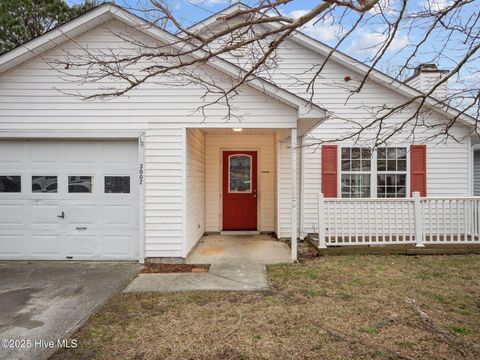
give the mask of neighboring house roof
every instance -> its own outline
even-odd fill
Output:
[[[0,56],[0,75],[11,69],[52,49],[73,38],[110,20],[115,19],[133,27],[155,39],[186,49],[184,40],[156,26],[118,6],[111,4],[105,4],[96,7],[73,19],[5,53]],[[311,103],[299,96],[279,87],[264,79],[256,77],[247,81],[246,85],[262,92],[268,96],[298,110],[299,118],[314,121],[323,120],[327,118],[326,110],[317,105]],[[238,78],[246,72],[237,66],[216,56],[208,61],[208,65],[234,78]],[[192,53],[192,56],[200,57],[205,56],[206,51],[200,50]]]
[[[369,75],[369,79],[386,87],[408,98],[419,96],[424,94],[422,92],[378,70],[372,69]],[[443,115],[457,117],[468,125],[476,125],[476,119],[429,95],[425,102],[436,111]],[[333,48],[320,41],[309,36],[297,30],[289,39],[323,56],[328,56],[331,52]],[[333,61],[351,70],[364,76],[371,68],[360,61],[336,49],[329,58]],[[193,32],[209,26],[217,22],[219,17],[233,14],[238,11],[250,9],[252,8],[240,2],[238,2],[190,27],[188,30]],[[262,26],[273,28],[275,25],[271,23],[262,23]]]

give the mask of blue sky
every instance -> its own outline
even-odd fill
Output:
[[[384,21],[379,14],[378,10],[374,9],[367,14],[368,22],[354,32],[339,49],[345,53],[362,61],[367,61],[378,49],[377,45],[385,39],[384,30]],[[191,25],[229,6],[234,1],[224,0],[167,0],[169,7],[185,26]],[[417,25],[413,28],[402,28],[395,38],[382,62],[377,67],[381,70],[393,75],[412,50],[411,44],[418,42],[426,31]],[[412,65],[424,62],[435,62],[442,68],[448,69],[454,67],[463,46],[459,39],[453,39],[441,58],[435,58],[439,48],[444,45],[441,39],[441,32],[437,32],[424,46],[414,59]],[[341,34],[349,28],[355,19],[351,15],[344,18],[341,25],[337,19],[308,24],[302,31],[311,36],[330,45],[334,45]],[[318,4],[319,0],[294,0],[289,4],[280,8],[283,13],[293,17],[300,16],[313,6]],[[409,0],[407,8],[408,13],[427,8],[436,9],[442,9],[454,0]],[[385,12],[390,19],[394,19],[399,13],[394,10],[399,8],[402,0],[381,0]],[[137,8],[144,4],[149,4],[149,0],[115,0],[116,4],[129,8]],[[475,0],[461,13],[457,15],[461,19],[466,19],[479,9],[480,0]],[[462,74],[465,77],[471,76],[476,85],[479,81],[478,74],[471,75],[479,66],[478,60],[470,65]],[[246,4],[254,5],[258,0],[242,0]],[[71,3],[79,2],[79,0],[67,0]]]

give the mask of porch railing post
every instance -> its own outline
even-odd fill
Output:
[[[317,206],[318,224],[319,248],[324,249],[328,246],[326,246],[325,235],[325,205],[323,193],[318,193],[317,196]]]
[[[414,206],[414,213],[413,211],[414,219],[414,227],[415,235],[416,247],[425,247],[424,242],[423,232],[422,215],[422,211],[420,199],[420,193],[418,192],[413,192]]]
[[[292,127],[291,132],[291,251],[292,263],[297,261],[297,197],[297,129]]]

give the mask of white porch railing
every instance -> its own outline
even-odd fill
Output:
[[[480,197],[432,197],[420,198],[419,193],[414,193],[412,198],[395,199],[363,198],[355,199],[347,198],[324,198],[322,194],[318,194],[318,214],[319,246],[323,248],[334,245],[413,244],[420,246],[431,243],[480,243]]]

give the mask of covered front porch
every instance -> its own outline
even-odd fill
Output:
[[[275,264],[282,263],[289,263],[291,260],[291,255],[290,248],[285,241],[280,241],[271,235],[267,234],[260,234],[256,235],[252,234],[236,235],[206,234],[200,240],[197,245],[186,259],[186,263],[193,264],[241,263]]]
[[[187,192],[185,209],[186,229],[184,256],[190,262],[214,262],[221,258],[232,260],[268,263],[295,261],[297,254],[296,246],[298,234],[299,185],[301,177],[301,156],[300,145],[306,130],[294,128],[190,128],[186,130],[186,186]],[[272,242],[277,242],[282,249],[281,254],[275,254],[276,246],[267,251]],[[276,239],[290,240],[291,246],[287,260],[285,256],[288,246]]]

